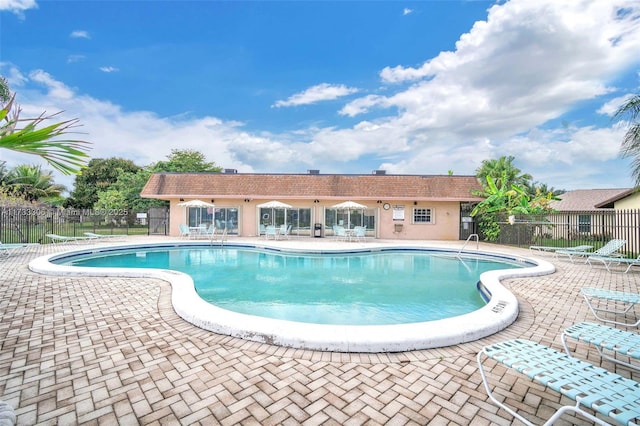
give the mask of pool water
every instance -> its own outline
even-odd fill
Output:
[[[512,261],[476,257],[460,259],[452,253],[398,249],[378,252],[352,253],[285,253],[254,248],[214,247],[183,248],[139,249],[92,255],[88,254],[60,259],[56,263],[75,266],[94,267],[155,268],[176,270],[192,276],[199,297],[218,307],[236,312],[258,316],[306,323],[352,325],[384,325],[422,322],[452,317],[474,311],[486,305],[477,288],[480,274],[490,270],[515,268],[525,266]]]

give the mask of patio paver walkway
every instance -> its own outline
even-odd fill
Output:
[[[198,329],[177,316],[171,307],[169,284],[156,279],[48,277],[28,271],[27,262],[36,256],[71,248],[48,245],[0,261],[0,399],[13,405],[20,425],[122,424],[205,425],[217,424],[304,425],[383,425],[511,425],[514,418],[488,401],[475,361],[476,354],[484,344],[520,336],[561,350],[560,331],[576,322],[593,319],[578,290],[585,286],[639,292],[640,273],[612,274],[602,268],[540,256],[556,264],[557,272],[548,276],[503,281],[520,300],[520,316],[508,329],[479,341],[443,348],[398,353],[352,354],[299,350],[250,342]],[[559,402],[559,396],[500,366],[493,366],[488,370],[513,405],[538,424],[551,414]],[[578,355],[619,374],[640,381],[639,373],[600,359],[595,349],[579,344]],[[529,256],[529,251],[503,247],[499,249]],[[463,242],[443,242],[438,244],[460,247]],[[563,424],[570,424],[572,416],[563,416]],[[584,424],[584,419],[577,417],[574,424]],[[285,241],[273,243],[285,245],[297,242]],[[307,245],[321,242],[308,240]]]

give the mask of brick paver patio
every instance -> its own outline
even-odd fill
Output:
[[[560,331],[577,321],[594,320],[578,291],[585,286],[639,292],[640,270],[624,274],[541,255],[555,264],[558,272],[547,276],[504,281],[521,302],[519,319],[507,329],[480,341],[444,348],[397,353],[353,354],[298,350],[250,342],[201,330],[179,318],[172,309],[170,284],[159,280],[124,278],[44,276],[28,271],[28,261],[37,256],[70,248],[48,245],[0,261],[0,399],[14,406],[19,425],[125,424],[204,425],[218,424],[302,425],[383,425],[511,425],[514,418],[490,402],[484,390],[474,357],[484,344],[520,336],[561,350]],[[500,366],[488,364],[493,383],[501,383],[497,392],[535,423],[542,423],[557,407],[561,397]],[[594,348],[578,345],[579,356],[624,376],[640,380],[640,373],[601,360]],[[560,424],[584,424],[583,418],[564,416]],[[503,247],[499,250],[529,255],[528,251]],[[459,246],[462,242],[446,243]]]

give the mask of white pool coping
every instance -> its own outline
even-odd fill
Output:
[[[544,260],[496,252],[483,251],[463,252],[467,254],[499,257],[536,265],[530,267],[491,271],[480,274],[480,281],[491,297],[487,305],[473,312],[446,319],[416,323],[393,325],[330,325],[303,323],[262,317],[238,313],[216,307],[200,298],[189,275],[177,271],[158,269],[75,267],[51,263],[50,259],[64,257],[74,253],[93,253],[102,251],[195,245],[200,246],[210,244],[182,242],[135,244],[78,249],[39,257],[29,262],[29,270],[46,275],[78,277],[86,276],[155,278],[167,281],[172,285],[172,305],[178,315],[195,326],[217,333],[253,341],[295,348],[325,351],[374,353],[383,352],[396,352],[443,347],[477,340],[503,330],[514,322],[518,315],[518,299],[499,282],[504,279],[545,275],[555,272],[553,264]],[[235,247],[275,249],[284,252],[310,252],[315,253],[375,251],[381,247],[371,246],[365,249],[351,249],[347,247],[331,249],[311,250],[269,245],[265,243],[254,244],[232,243],[227,245]],[[405,249],[448,250],[428,245],[421,246],[385,245],[383,249]]]

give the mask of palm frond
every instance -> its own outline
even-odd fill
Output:
[[[72,119],[40,127],[44,123],[61,113],[49,115],[42,114],[34,119],[21,119],[16,116],[9,118],[8,116],[13,100],[0,111],[0,120],[6,121],[0,128],[0,148],[8,149],[29,154],[38,155],[46,161],[55,169],[66,175],[79,173],[86,163],[90,143],[82,140],[65,138],[61,139],[57,138],[73,133],[73,129],[78,127],[79,119]],[[20,122],[27,122],[22,128],[18,128]]]

